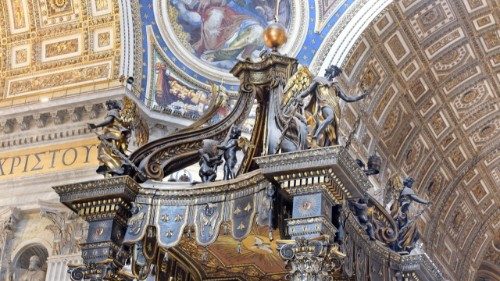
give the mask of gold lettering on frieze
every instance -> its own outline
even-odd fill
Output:
[[[77,52],[79,46],[77,37],[76,39],[72,39],[58,42],[49,44],[46,45],[46,49],[45,57],[48,58],[55,56],[58,56]]]
[[[40,147],[23,150],[0,153],[0,180],[15,177],[49,173],[59,171],[69,170],[95,166],[98,167],[97,152],[97,139],[90,139],[84,141],[67,143],[63,144]]]
[[[59,87],[63,87],[67,85],[81,84],[82,82],[91,81],[96,81],[108,79],[110,77],[111,67],[110,63],[106,63],[104,64],[96,65],[73,69],[73,70],[59,72],[36,77],[29,77],[29,78],[11,81],[9,84],[8,96],[17,96],[33,92],[37,92]]]

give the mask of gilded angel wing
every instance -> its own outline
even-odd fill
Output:
[[[136,116],[136,106],[134,102],[129,98],[128,97],[124,97],[120,104],[122,108],[120,111],[120,115],[123,122],[130,126],[132,126],[135,118]]]
[[[124,126],[130,129],[134,132],[135,137],[135,141],[139,146],[147,143],[149,139],[149,130],[147,125],[143,119],[138,117],[140,116],[136,104],[130,98],[124,97],[121,103],[122,108],[120,112],[121,118],[123,123],[124,121]]]
[[[389,178],[384,191],[384,206],[386,206],[392,201],[394,202],[393,203],[391,207],[395,207],[398,203],[394,204],[396,201],[399,194],[402,190],[404,186],[401,178],[399,175],[395,174]]]
[[[287,106],[291,101],[295,97],[308,87],[313,81],[314,77],[307,67],[303,66],[299,66],[297,72],[288,80],[283,92],[283,98],[281,104],[283,108]]]

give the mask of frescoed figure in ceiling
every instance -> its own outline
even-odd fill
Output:
[[[238,58],[245,58],[257,55],[263,47],[262,32],[269,22],[274,21],[274,12],[276,0],[168,0],[171,4],[169,8],[169,17],[179,38],[190,51],[199,58],[215,66],[225,69],[231,68]],[[290,15],[290,7],[288,1],[281,1],[279,12],[281,22],[287,27]]]
[[[157,59],[155,66],[155,70],[153,78],[154,83],[153,87],[154,101],[161,108],[170,110],[172,113],[190,117],[192,119],[198,119],[208,107],[211,97],[211,93],[207,91],[196,89],[187,85],[180,80],[172,76],[169,71],[167,64],[160,59]],[[226,95],[221,107],[217,111],[210,122],[211,123],[216,123],[218,122],[228,115],[232,107],[232,103]]]
[[[201,115],[208,105],[209,101],[208,93],[200,90],[196,90],[189,87],[169,74],[166,64],[158,61],[155,66],[155,94],[154,99],[157,105],[171,110],[178,113],[191,115],[195,119]]]

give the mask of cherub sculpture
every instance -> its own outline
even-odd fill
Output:
[[[216,140],[207,139],[203,141],[203,147],[199,151],[200,158],[199,165],[200,163],[199,175],[203,183],[204,182],[211,182],[215,181],[217,174],[217,168],[222,162],[221,157],[222,159],[222,154],[218,154],[218,150],[217,148],[218,144]]]
[[[414,178],[408,177],[403,182],[403,187],[399,195],[398,201],[393,203],[391,207],[391,214],[394,220],[396,221],[398,229],[398,238],[393,246],[393,250],[400,252],[410,252],[414,247],[420,236],[415,221],[422,213],[417,214],[413,219],[409,220],[409,210],[412,202],[414,201],[421,204],[428,205],[432,203],[419,197],[418,197],[412,189]]]
[[[218,145],[218,149],[223,150],[224,162],[224,180],[235,179],[235,167],[237,163],[236,153],[239,148],[239,139],[241,135],[241,129],[235,125],[231,130],[229,138],[224,144]]]
[[[359,198],[357,202],[355,201],[349,201],[349,205],[354,209],[355,215],[360,224],[364,227],[366,232],[369,237],[370,240],[375,240],[375,234],[374,227],[368,216],[368,200],[365,198]]]
[[[98,147],[98,158],[100,165],[97,170],[97,173],[107,176],[122,175],[127,174],[131,166],[125,153],[128,147],[128,141],[131,134],[131,131],[128,124],[122,120],[120,113],[121,107],[119,102],[115,100],[108,100],[106,104],[108,112],[104,121],[97,124],[89,123],[88,125],[90,129],[103,128],[102,133],[97,136],[101,142]]]

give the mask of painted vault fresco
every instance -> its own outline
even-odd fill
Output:
[[[184,81],[176,76],[165,59],[155,52],[154,74],[152,76],[152,87],[153,93],[151,101],[154,109],[169,114],[180,116],[194,120],[199,118],[208,107],[211,97],[211,93],[204,89],[200,89]],[[211,123],[218,122],[228,115],[231,110],[232,103],[228,98],[218,110],[211,120]]]
[[[265,27],[274,20],[276,0],[140,0],[140,4],[137,8],[142,22],[141,36],[143,53],[142,75],[140,79],[141,94],[139,98],[143,100],[147,106],[156,111],[193,120],[198,119],[207,108],[211,98],[210,88],[211,82],[221,85],[234,96],[238,88],[238,81],[228,72],[238,60],[258,56],[264,48],[261,36]],[[331,28],[347,10],[355,0],[280,0],[279,21],[290,31],[289,41],[283,51],[289,55],[297,58],[300,64],[309,65],[321,46],[328,43],[324,41],[328,36]],[[228,115],[235,100],[230,99],[210,122],[216,122]],[[249,118],[243,129],[246,132],[251,131],[253,119]]]
[[[168,9],[168,18],[173,27],[177,37],[184,47],[201,60],[219,68],[227,70],[234,66],[237,59],[243,59],[249,57],[256,57],[263,49],[262,33],[268,23],[274,20],[274,13],[276,0],[167,0],[169,4]],[[287,26],[290,20],[290,4],[286,1],[282,1],[279,8],[280,22]]]
[[[164,63],[158,62],[155,67],[156,76],[155,91],[155,100],[158,105],[164,107],[170,107],[172,110],[176,110],[182,113],[189,112],[198,115],[203,112],[208,104],[208,97],[209,93],[203,91],[190,88],[183,83],[172,76],[167,69],[167,65]]]

